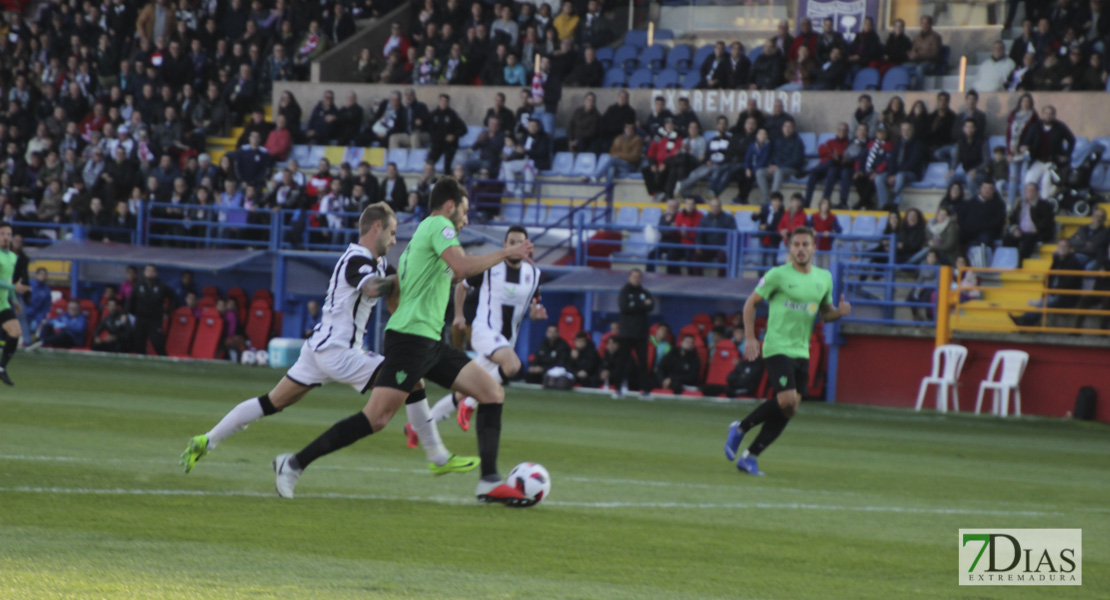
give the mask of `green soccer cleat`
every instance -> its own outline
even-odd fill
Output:
[[[476,457],[460,457],[455,455],[451,455],[447,462],[441,466],[431,462],[428,463],[429,471],[435,475],[444,475],[450,473],[462,473],[470,471],[476,468],[480,463],[480,459]]]
[[[185,473],[189,473],[195,466],[198,460],[205,456],[208,451],[208,439],[206,435],[197,435],[190,439],[188,446],[182,454],[180,463]]]

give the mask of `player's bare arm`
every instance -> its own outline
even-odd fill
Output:
[[[465,279],[484,272],[507,259],[522,260],[531,254],[533,246],[529,240],[518,245],[508,248],[504,248],[495,252],[474,256],[467,256],[460,246],[452,246],[443,251],[441,257],[453,270],[456,278]]]
[[[529,313],[530,319],[534,321],[547,320],[548,318],[548,314],[545,307],[539,302],[539,297],[533,299]]]
[[[821,312],[821,317],[823,322],[831,322],[850,315],[851,311],[851,305],[842,294],[839,306],[828,304],[822,305]]]
[[[454,318],[452,324],[453,329],[464,330],[466,327],[466,322],[464,314],[464,306],[466,299],[467,291],[466,287],[462,282],[458,282],[455,287],[454,298]]]
[[[384,277],[373,277],[365,281],[360,287],[361,292],[371,298],[380,298],[390,296],[397,282],[397,275],[389,275]]]
[[[745,358],[750,361],[756,360],[760,355],[760,343],[756,336],[756,330],[755,323],[757,307],[764,299],[757,293],[753,292],[748,298],[745,303],[743,311],[743,317],[745,332]]]

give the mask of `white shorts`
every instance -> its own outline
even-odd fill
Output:
[[[489,358],[501,348],[514,348],[512,342],[499,332],[491,330],[487,327],[472,327],[471,336],[471,346],[478,355],[476,362],[498,382],[502,382],[499,371],[500,366]]]
[[[373,379],[384,360],[384,356],[371,352],[365,352],[356,349],[338,348],[326,348],[318,352],[313,350],[306,342],[297,361],[288,371],[286,376],[296,383],[306,386],[315,387],[331,382],[343,383],[351,386],[361,394],[371,387]]]

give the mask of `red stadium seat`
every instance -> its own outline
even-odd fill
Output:
[[[265,350],[267,347],[273,322],[273,312],[270,304],[264,299],[255,299],[250,306],[245,332],[246,337],[252,348]]]
[[[271,337],[281,337],[283,330],[283,311],[273,311],[273,321],[271,333]]]
[[[692,324],[696,325],[700,333],[700,336],[704,339],[713,328],[712,323],[712,317],[705,313],[699,313],[694,315],[691,321]]]
[[[598,349],[599,357],[604,359],[606,355],[607,340],[615,335],[611,332],[606,332],[608,333],[603,334],[600,341],[600,345]]]
[[[222,316],[213,308],[205,308],[196,324],[196,334],[189,354],[192,358],[203,359],[215,359],[223,334],[224,324]]]
[[[52,303],[50,311],[48,313],[47,320],[55,319],[65,313],[67,309],[68,301],[66,298],[60,298]]]
[[[733,362],[739,355],[737,347],[731,340],[725,339],[717,342],[712,356],[710,361],[708,373],[706,379],[706,385],[712,385],[727,386],[727,377],[733,368]]]
[[[227,292],[227,298],[234,299],[242,306],[250,306],[246,292],[240,287],[230,287]]]
[[[203,288],[201,296],[207,298],[209,297],[217,299],[222,298],[218,288],[215,286],[210,285]]]
[[[701,334],[700,330],[696,324],[689,324],[684,326],[679,330],[676,343],[681,343],[682,338],[688,335],[693,337],[695,340],[695,344],[705,345],[705,339]]]
[[[166,341],[166,348],[168,356],[185,358],[190,356],[190,350],[197,325],[197,320],[192,310],[186,307],[180,307],[173,312],[171,319]]]
[[[92,300],[84,299],[79,300],[81,312],[85,314],[87,321],[87,329],[84,343],[80,348],[89,349],[91,345],[94,333],[100,319],[100,315],[96,305]]]
[[[577,308],[572,305],[568,305],[561,310],[558,326],[560,337],[570,345],[573,349],[574,343],[574,337],[582,328],[583,319]]]
[[[266,289],[262,288],[255,291],[252,295],[251,299],[251,303],[258,300],[265,300],[272,308],[273,304],[273,297],[270,291]]]
[[[653,372],[657,352],[654,344],[649,340],[647,344],[648,362],[648,370]]]

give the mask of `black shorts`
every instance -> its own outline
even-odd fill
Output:
[[[783,355],[772,355],[764,359],[767,374],[776,394],[790,390],[796,390],[800,396],[804,396],[805,392],[808,387],[809,371],[809,359],[794,358]]]
[[[461,371],[472,360],[462,351],[454,348],[439,340],[434,340],[426,337],[386,330],[383,345],[384,361],[380,368],[374,385],[410,392],[421,378],[425,378],[445,388],[450,388]]]
[[[19,319],[15,312],[11,307],[6,309],[0,310],[0,324],[6,323],[9,321]]]

